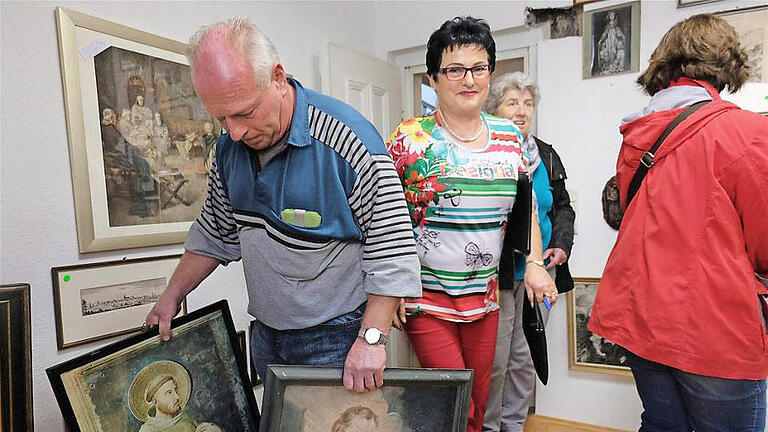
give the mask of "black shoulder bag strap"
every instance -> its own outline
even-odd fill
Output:
[[[655,158],[655,154],[663,142],[677,126],[698,109],[711,101],[706,100],[695,103],[679,114],[668,126],[659,137],[651,148],[641,156],[639,165],[630,183],[628,190],[628,195],[625,209],[628,208],[631,202],[641,185],[647,173],[654,163]]]

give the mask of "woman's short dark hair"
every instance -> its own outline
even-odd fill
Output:
[[[709,14],[700,14],[691,17],[674,25],[663,37],[651,56],[648,68],[638,77],[637,81],[649,95],[653,95],[673,82],[683,77],[705,81],[721,92],[727,85],[731,93],[737,91],[749,77],[749,67],[747,63],[747,56],[740,44],[735,30],[722,18]]]
[[[488,55],[489,70],[493,72],[495,68],[495,42],[491,34],[490,27],[485,20],[468,17],[456,17],[443,23],[439,29],[432,33],[427,44],[426,62],[428,75],[437,80],[444,50],[470,45],[478,45],[485,49]]]

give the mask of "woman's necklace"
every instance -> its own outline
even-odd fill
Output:
[[[478,131],[474,136],[470,137],[463,137],[459,135],[451,129],[447,122],[446,118],[442,111],[438,107],[438,113],[442,121],[442,125],[447,129],[449,133],[462,142],[472,142],[478,139],[482,133],[484,129],[485,124],[482,120],[482,115],[481,118],[481,126]]]

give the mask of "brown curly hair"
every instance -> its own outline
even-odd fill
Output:
[[[742,86],[749,76],[746,53],[740,45],[736,32],[724,19],[710,14],[701,14],[692,16],[674,25],[663,37],[651,56],[648,68],[638,77],[637,81],[648,95],[652,95],[682,77],[686,77],[707,82],[720,92],[727,86],[730,92],[735,92]]]

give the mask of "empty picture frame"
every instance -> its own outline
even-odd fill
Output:
[[[34,428],[33,415],[32,386],[30,299],[30,288],[28,284],[0,285],[0,403],[0,431],[25,431],[32,432]]]
[[[144,322],[145,318],[167,286],[171,276],[179,262],[181,255],[164,256],[56,267],[51,269],[53,284],[58,349],[62,349],[139,330]],[[186,314],[186,299],[182,304],[180,314]]]
[[[425,369],[406,369],[390,368],[384,370],[384,386],[371,392],[359,393],[346,390],[342,383],[342,368],[270,365],[265,388],[261,427],[261,432],[331,431],[354,423],[360,431],[366,425],[382,432],[398,432],[406,430],[421,431],[461,432],[466,431],[473,374],[471,370]]]
[[[161,341],[156,327],[47,369],[47,373],[68,429],[73,432],[95,432],[161,430],[173,425],[173,430],[258,432],[259,414],[244,362],[239,354],[234,326],[227,303],[223,300],[171,321],[172,337],[169,341]]]
[[[597,291],[600,282],[600,278],[574,278],[574,289],[568,293],[567,306],[568,330],[568,357],[569,369],[573,370],[631,376],[631,369],[625,364],[626,357],[622,348],[591,332],[587,327]]]

